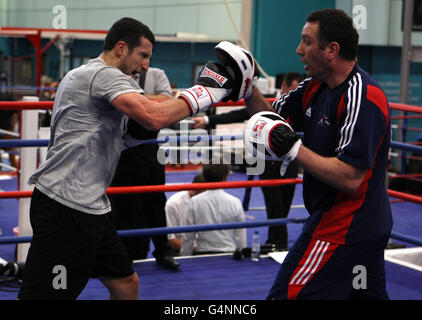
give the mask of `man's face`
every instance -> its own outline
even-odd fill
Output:
[[[297,54],[301,56],[300,61],[306,64],[305,65],[304,69],[306,72],[307,76],[311,76],[317,79],[324,80],[324,75],[327,70],[326,49],[320,49],[320,43],[318,38],[319,22],[308,22],[304,25],[301,36],[301,41],[296,51]]]
[[[127,50],[126,55],[122,57],[120,68],[123,73],[133,76],[135,73],[139,73],[143,70],[148,70],[150,63],[150,57],[151,59],[153,45],[147,38],[141,37],[140,41],[140,45],[136,47],[131,51]]]

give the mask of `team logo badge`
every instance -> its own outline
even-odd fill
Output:
[[[327,116],[324,114],[318,123],[321,126],[326,125],[330,126],[330,123]]]

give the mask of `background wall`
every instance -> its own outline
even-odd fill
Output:
[[[301,32],[307,16],[314,10],[333,7],[335,6],[335,0],[329,0],[312,1],[306,0],[286,1],[272,0],[255,0],[253,10],[252,35],[251,47],[257,60],[265,71],[269,74],[274,76],[278,73],[283,73],[291,71],[303,73],[303,65],[300,61],[296,53],[296,49],[299,44]]]
[[[152,66],[164,69],[176,87],[186,87],[192,85],[196,68],[208,61],[215,59],[213,48],[221,39],[236,41],[240,39],[234,28],[241,29],[242,24],[250,24],[252,30],[250,42],[252,52],[266,73],[272,76],[290,71],[303,72],[303,66],[295,52],[300,40],[300,34],[306,18],[311,11],[329,7],[336,7],[344,10],[354,19],[359,18],[357,8],[365,7],[365,28],[358,28],[360,36],[359,63],[383,85],[391,101],[398,101],[399,78],[400,74],[402,0],[321,0],[317,1],[301,0],[291,1],[269,0],[252,0],[251,21],[244,21],[245,0],[121,0],[118,4],[116,1],[64,0],[0,0],[0,26],[36,27],[51,28],[54,16],[53,9],[58,4],[66,6],[67,16],[67,28],[106,30],[115,20],[123,16],[132,16],[144,21],[158,35],[183,33],[200,34],[209,38],[206,42],[191,41],[187,42],[158,42],[154,49]],[[16,39],[0,37],[0,58],[4,63],[0,65],[0,69],[4,70],[8,63],[3,61],[9,57],[15,61],[25,61],[25,66],[19,66],[9,72],[25,72],[29,81],[22,84],[34,83],[35,66],[32,45],[24,38]],[[102,49],[102,41],[74,40],[69,67],[76,67],[88,59],[99,55]],[[420,90],[422,78],[422,64],[411,64],[410,103],[422,104],[422,90]],[[44,73],[55,79],[59,78],[58,50],[53,46],[46,51],[44,58]],[[422,32],[413,32],[412,41],[415,45],[422,45]],[[233,17],[234,27],[230,18],[226,5],[230,7]]]
[[[134,17],[147,24],[156,35],[174,35],[182,33],[191,34],[193,40],[188,42],[158,42],[154,48],[152,66],[163,68],[176,87],[185,87],[190,86],[194,78],[194,71],[197,65],[201,65],[215,58],[213,51],[214,47],[221,39],[235,41],[239,38],[235,28],[241,29],[241,12],[242,0],[124,0],[119,2],[108,0],[97,1],[87,0],[63,0],[59,2],[55,0],[0,0],[0,26],[42,28],[54,28],[54,18],[58,15],[53,9],[58,5],[65,7],[66,11],[65,29],[107,30],[113,22],[124,16]],[[11,39],[0,37],[0,49],[3,59],[11,56],[14,62],[13,67],[8,71],[14,75],[21,73],[21,65],[23,61],[35,64],[35,58],[20,59],[34,53],[32,47],[26,39]],[[80,62],[99,55],[102,50],[102,41],[75,40],[72,45],[72,53],[68,67],[77,67]],[[59,52],[56,47],[52,46],[45,52],[43,65],[45,74],[54,79],[59,79]],[[21,77],[19,82],[13,85],[28,85],[28,77]],[[194,40],[197,36],[206,37],[208,42],[198,42]],[[35,66],[32,71],[32,81],[35,81]],[[0,64],[0,69],[4,69],[7,63]],[[47,44],[49,40],[43,40],[43,45]],[[228,6],[233,16],[229,16]]]
[[[52,11],[55,6],[60,5],[65,6],[67,13],[67,29],[96,29],[107,30],[113,22],[122,17],[129,16],[140,20],[149,26],[155,34],[173,34],[177,32],[204,34],[212,38],[238,39],[236,35],[225,7],[225,1],[219,0],[123,0],[119,1],[111,0],[104,0],[98,1],[88,0],[1,0],[0,15],[4,21],[0,21],[1,25],[27,27],[51,28],[54,15]],[[234,14],[235,21],[240,27],[241,0],[227,0]]]

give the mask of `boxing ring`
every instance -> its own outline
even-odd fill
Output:
[[[175,257],[181,264],[180,270],[176,272],[167,270],[157,265],[153,258],[134,262],[134,269],[138,272],[141,281],[140,292],[140,300],[261,300],[265,298],[279,268],[279,263],[264,255],[258,263],[246,258],[239,261],[232,259],[231,254],[222,255]],[[107,189],[108,194],[115,193],[165,192],[168,197],[175,192],[183,190],[202,189],[224,189],[238,198],[246,200],[246,188],[252,188],[250,200],[247,201],[246,222],[217,225],[204,225],[146,229],[120,230],[119,234],[123,237],[185,232],[193,232],[214,229],[247,228],[248,242],[249,247],[252,232],[256,229],[260,230],[262,242],[266,235],[268,225],[288,224],[290,247],[301,231],[301,224],[308,216],[303,206],[301,179],[288,179],[247,181],[247,174],[235,172],[229,177],[229,181],[222,183],[205,183],[187,184],[183,181],[191,181],[196,171],[166,172],[166,185],[156,186],[116,187]],[[395,226],[391,237],[411,249],[419,250],[422,245],[420,227],[422,223],[422,197],[392,190],[387,190],[391,198]],[[16,225],[16,213],[12,219],[12,212],[17,212],[17,200],[31,197],[32,190],[19,190],[19,174],[16,178],[0,180],[0,189],[6,190],[0,193],[0,225],[4,231],[0,239],[0,256],[6,256],[13,260],[15,245],[30,242],[31,235],[17,236],[13,234],[13,229]],[[386,251],[387,289],[391,299],[422,299],[422,288],[416,284],[422,282],[422,269],[418,270],[388,260]],[[296,190],[292,208],[287,219],[266,220],[265,211],[259,209],[263,204],[263,197],[257,187],[263,186],[287,184],[296,183]],[[107,292],[98,280],[92,278],[79,299],[108,299]],[[45,147],[49,141],[45,139],[0,140],[0,148],[15,147],[24,149],[28,147]],[[0,108],[10,108],[18,110],[35,110],[52,108],[52,102],[0,102]],[[392,148],[406,152],[422,152],[422,147],[406,143],[393,141]],[[7,292],[2,291],[0,285],[0,300],[15,299],[18,291]],[[217,136],[205,138],[214,141],[241,139],[241,136]],[[163,143],[170,140],[153,139],[143,143]],[[412,112],[422,113],[422,107],[413,107]],[[193,141],[198,141],[199,137],[193,137]]]

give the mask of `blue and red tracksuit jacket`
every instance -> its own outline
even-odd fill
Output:
[[[344,82],[332,89],[322,82],[311,78],[305,79],[296,89],[285,94],[272,104],[275,111],[290,122],[295,131],[304,131],[304,136],[302,140],[304,145],[318,154],[327,157],[335,157],[348,164],[368,169],[365,179],[358,190],[353,195],[346,194],[314,177],[305,170],[303,181],[303,195],[305,206],[310,215],[302,230],[313,238],[343,245],[359,244],[375,240],[391,232],[392,224],[391,208],[385,184],[391,135],[390,110],[385,93],[368,73],[362,70],[357,64]]]

